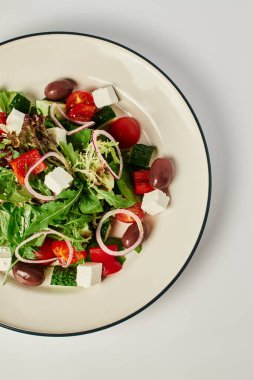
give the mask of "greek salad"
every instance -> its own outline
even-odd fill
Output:
[[[77,85],[72,79],[60,79],[50,83],[44,88],[45,98],[41,100],[31,101],[29,96],[20,92],[0,91],[0,272],[5,272],[4,284],[10,274],[22,285],[33,286],[77,286],[88,287],[99,283],[105,278],[122,270],[127,254],[133,251],[139,253],[150,232],[145,221],[145,214],[155,215],[166,210],[169,202],[168,187],[172,179],[173,169],[171,160],[166,157],[157,157],[156,147],[140,143],[141,127],[136,119],[127,115],[117,116],[118,96],[113,86],[98,88],[91,92],[76,89]],[[116,223],[125,226],[123,236],[115,237],[113,231]]]

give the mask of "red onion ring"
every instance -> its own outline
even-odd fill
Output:
[[[110,255],[114,256],[118,256],[125,255],[132,251],[138,246],[140,245],[142,241],[144,236],[144,232],[141,220],[140,219],[137,215],[130,211],[126,209],[116,209],[108,212],[103,216],[99,223],[97,227],[96,234],[96,239],[99,246],[103,251]],[[135,220],[139,230],[139,237],[135,243],[130,247],[122,251],[120,251],[116,252],[111,250],[107,247],[106,246],[102,240],[101,235],[101,229],[104,222],[107,219],[111,216],[114,216],[119,213],[122,213],[132,217]]]
[[[67,132],[67,134],[71,134],[70,135],[77,132],[83,129],[93,126],[96,123],[94,122],[83,122],[76,120],[73,119],[67,116],[63,110],[55,103],[53,103],[50,108],[50,116],[51,118],[58,127],[65,130],[65,129],[58,119],[56,118],[55,113],[55,109],[57,109],[60,114],[67,120],[76,124],[80,125],[82,128],[77,131],[77,130],[71,131],[70,132],[72,133]]]
[[[120,179],[121,175],[122,175],[123,165],[123,161],[121,152],[117,144],[115,147],[116,149],[119,157],[120,165],[119,173],[117,174],[112,170],[102,155],[97,145],[97,137],[100,135],[106,136],[109,139],[114,142],[116,142],[116,140],[107,132],[103,130],[94,130],[92,134],[92,142],[98,156],[101,161],[106,167],[111,174],[112,174],[115,179]]]
[[[54,152],[49,152],[41,157],[28,171],[25,177],[24,181],[24,185],[26,189],[33,197],[38,199],[42,201],[52,201],[56,199],[57,197],[56,195],[52,196],[45,196],[37,192],[33,189],[29,183],[29,178],[33,170],[46,159],[50,157],[54,157],[56,158],[63,163],[69,171],[69,167],[67,162],[65,158]]]
[[[57,257],[51,259],[39,260],[34,260],[24,259],[19,253],[19,249],[27,243],[43,235],[53,234],[58,236],[64,239],[67,245],[69,250],[69,254],[67,262],[61,267],[66,268],[70,265],[73,258],[74,250],[69,240],[66,239],[66,236],[52,229],[47,229],[49,230],[39,232],[26,239],[16,247],[15,251],[15,255],[17,259],[25,263],[31,263],[36,264],[49,263],[60,259]]]

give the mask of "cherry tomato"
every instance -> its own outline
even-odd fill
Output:
[[[5,125],[6,124],[6,120],[7,116],[5,112],[0,112],[0,124],[4,124]]]
[[[140,133],[141,133],[139,124],[134,118],[128,117],[121,117],[114,121],[113,121],[108,130],[108,131],[115,139],[119,144],[120,148],[125,149],[131,148],[133,145],[137,143],[140,137]]]
[[[66,242],[64,241],[53,241],[52,244],[52,250],[55,256],[56,256],[60,259],[63,259],[65,263],[68,259],[69,255],[69,250]],[[73,260],[72,258],[71,264],[73,264],[77,262],[82,259],[85,259],[87,255],[87,253],[85,250],[81,251],[76,251],[75,247],[74,250]]]
[[[96,110],[96,106],[91,104],[88,104],[80,103],[73,106],[68,113],[68,116],[74,120],[83,121],[83,122],[91,120]]]
[[[137,203],[131,207],[127,208],[126,210],[132,211],[135,214],[141,219],[142,219],[145,213],[144,212],[141,208],[141,202],[139,202]],[[136,223],[136,221],[130,216],[126,214],[117,213],[116,216],[117,220],[118,220],[124,223]]]
[[[46,238],[43,245],[41,246],[35,254],[36,258],[36,260],[45,260],[53,258],[56,258],[54,252],[53,254],[52,246],[53,240],[49,238]],[[45,263],[42,265],[49,265],[49,263]]]
[[[85,104],[89,104],[94,105],[94,102],[92,94],[88,92],[84,91],[75,91],[68,96],[66,100],[66,109],[68,113],[75,105],[82,103]]]

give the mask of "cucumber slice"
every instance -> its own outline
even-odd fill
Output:
[[[21,112],[26,114],[27,113],[29,112],[31,102],[26,97],[19,93],[14,93],[11,97],[9,107],[9,113],[14,108]]]
[[[44,100],[36,100],[36,107],[37,111],[42,113],[42,115],[46,117],[49,116],[50,112],[50,108],[53,103],[52,101]],[[66,110],[66,106],[64,103],[56,102],[55,103],[65,112]],[[64,119],[60,113],[56,110],[55,113],[55,117],[56,115],[57,119],[62,120]]]

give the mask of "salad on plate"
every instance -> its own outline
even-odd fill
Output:
[[[155,215],[166,210],[170,199],[168,189],[173,173],[172,161],[166,157],[157,157],[156,147],[140,143],[141,127],[136,119],[127,115],[117,116],[118,95],[112,85],[90,91],[76,89],[77,83],[69,79],[59,79],[48,84],[44,91],[46,97],[42,100],[33,100],[22,92],[0,91],[0,272],[4,272],[4,284],[11,275],[20,283],[27,286],[88,287],[99,283],[108,276],[117,273],[122,269],[128,253],[141,251],[143,243],[150,233],[145,214]],[[120,224],[122,232],[119,238],[114,232]]]

